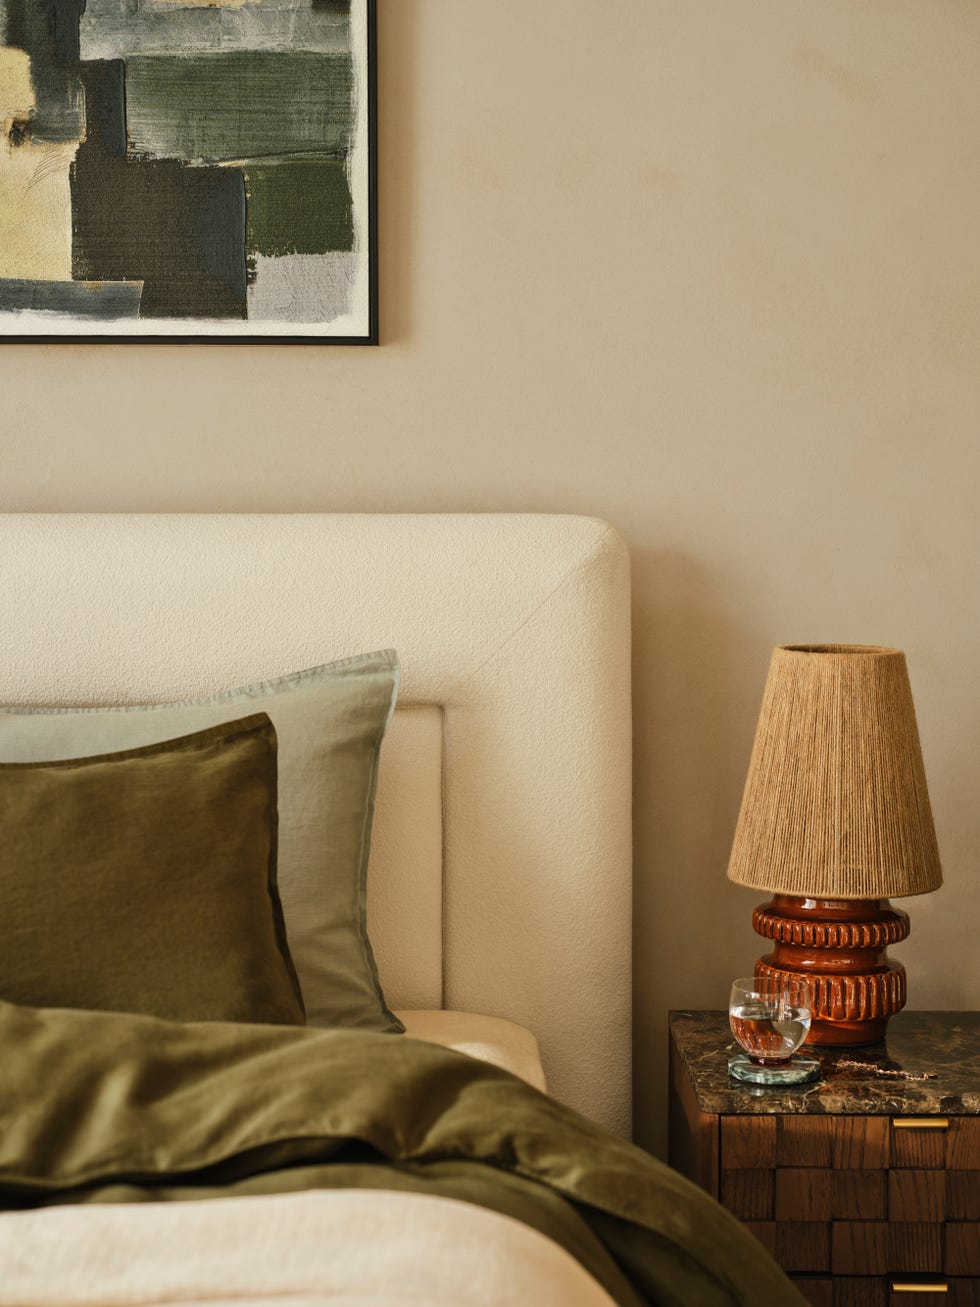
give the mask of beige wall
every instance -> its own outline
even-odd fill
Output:
[[[8,510],[574,510],[608,517],[631,543],[635,568],[638,1121],[643,1141],[662,1139],[664,1016],[667,1006],[724,1006],[728,984],[757,954],[747,919],[756,895],[727,886],[723,874],[771,644],[789,639],[895,643],[907,650],[948,884],[912,905],[914,934],[904,947],[913,1007],[980,1005],[977,721],[980,288],[980,7],[966,0],[612,0],[601,6],[579,0],[380,0],[382,349],[5,347],[0,352],[0,508]]]

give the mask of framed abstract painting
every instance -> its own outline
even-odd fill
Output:
[[[0,0],[0,342],[377,343],[375,0]]]

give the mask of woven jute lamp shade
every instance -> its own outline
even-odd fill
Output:
[[[862,645],[777,646],[772,656],[727,876],[737,884],[784,894],[861,900],[914,895],[936,890],[943,881],[905,657],[900,650]]]
[[[775,942],[775,951],[755,964],[757,974],[806,973],[815,997],[810,1042],[852,1044],[875,1042],[884,1037],[886,1020],[905,1005],[905,969],[886,957],[886,946],[908,936],[909,916],[887,903],[889,897],[917,895],[939,888],[942,874],[905,657],[899,649],[831,644],[778,646],[773,652],[728,869],[729,880],[773,894],[773,900],[757,908],[752,921],[758,933]]]

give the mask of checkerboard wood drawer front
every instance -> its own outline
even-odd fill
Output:
[[[948,1171],[945,1176],[946,1211],[949,1219],[955,1221],[972,1221],[980,1218],[980,1170],[976,1171]]]
[[[725,1206],[743,1221],[801,1286],[811,1303],[840,1307],[846,1304],[927,1304],[932,1301],[980,1307],[980,1119],[858,1117],[809,1115],[729,1116],[720,1117],[720,1197]]]
[[[727,1060],[719,1051],[730,1029],[727,1012],[679,1012],[671,1015],[672,1082],[686,1092],[670,1104],[671,1152],[681,1168],[729,1208],[779,1261],[812,1307],[980,1307],[980,1012],[905,1012],[890,1023],[887,1050],[821,1052],[821,1081],[801,1089],[761,1091],[751,1095],[727,1076]]]
[[[922,1277],[896,1280],[891,1277],[859,1277],[843,1278],[792,1276],[793,1281],[812,1307],[980,1307],[980,1290],[969,1281],[931,1281]]]
[[[980,1117],[953,1117],[949,1119],[946,1168],[950,1170],[980,1171]]]

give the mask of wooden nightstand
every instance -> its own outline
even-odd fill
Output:
[[[823,1066],[820,1082],[788,1089],[754,1088],[728,1080],[727,1057],[733,1047],[726,1012],[672,1012],[670,1019],[669,1162],[717,1198],[753,1231],[816,1307],[980,1307],[980,1012],[903,1012],[891,1020],[886,1044],[854,1049],[815,1050]]]

